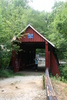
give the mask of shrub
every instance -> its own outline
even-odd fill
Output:
[[[4,78],[8,77],[13,76],[13,71],[9,70],[5,69],[7,70],[4,70],[0,69],[0,77],[6,77]]]
[[[4,69],[8,68],[11,58],[11,52],[7,52],[6,50],[4,51],[0,51],[0,69]]]
[[[66,79],[67,81],[67,63],[66,65],[60,66],[59,71],[60,69],[61,77],[64,77],[65,80]],[[63,78],[62,78],[62,79],[63,79]]]

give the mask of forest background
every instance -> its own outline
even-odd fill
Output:
[[[67,61],[67,2],[55,2],[54,7],[53,5],[52,10],[51,12],[39,11],[35,10],[29,6],[29,1],[32,1],[30,0],[0,0],[0,69],[4,69],[8,68],[11,58],[12,52],[12,43],[11,41],[13,37],[18,35],[21,31],[23,29],[29,24],[30,24],[38,31],[54,44],[58,49],[57,55],[58,53],[58,57],[61,61],[61,59],[65,61]],[[67,78],[67,65],[66,65],[59,67],[61,74],[66,80]]]

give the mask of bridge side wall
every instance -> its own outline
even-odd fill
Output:
[[[51,58],[50,56],[51,64],[51,71],[54,76],[56,76],[57,73],[60,77],[60,71],[59,73],[58,65],[57,61],[53,52],[51,50]]]
[[[60,73],[58,68],[57,59],[56,59],[51,46],[50,47],[49,49],[48,42],[46,42],[45,45],[45,66],[46,68],[44,69],[48,68],[49,70],[49,74],[50,72],[50,70],[55,77],[56,75],[57,73],[60,77]]]

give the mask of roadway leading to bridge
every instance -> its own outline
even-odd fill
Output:
[[[39,75],[35,76],[17,76],[12,78],[8,78],[6,79],[0,80],[0,100],[46,100],[46,92],[43,88],[42,75],[39,76]]]

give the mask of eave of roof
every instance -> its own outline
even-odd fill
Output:
[[[41,34],[29,24],[28,23],[27,27],[22,30],[19,34],[23,33],[29,26],[31,29],[32,29],[40,36],[50,44],[55,48],[55,45],[52,43]]]

